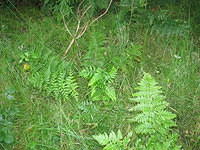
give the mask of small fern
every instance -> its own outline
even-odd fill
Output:
[[[49,56],[45,56],[42,61],[46,63],[44,65],[38,64],[33,64],[35,68],[39,68],[32,71],[32,75],[29,79],[33,86],[41,91],[43,91],[48,95],[61,100],[66,100],[70,98],[71,97],[76,99],[77,101],[78,97],[78,91],[77,93],[78,84],[77,84],[73,74],[70,70],[71,67],[69,63],[60,61],[58,57],[53,56],[49,54],[47,55]]]
[[[91,96],[93,100],[111,100],[115,101],[116,99],[116,95],[114,87],[112,85],[113,82],[116,77],[117,73],[117,69],[113,67],[110,72],[106,72],[106,71],[100,68],[95,69],[94,67],[90,67],[85,69],[80,72],[80,76],[81,76],[89,80],[88,86],[91,88]]]
[[[118,130],[117,134],[112,131],[111,132],[109,135],[106,133],[98,135],[94,135],[93,137],[100,145],[104,146],[103,150],[126,150],[128,149],[128,145],[130,140],[130,138],[132,135],[132,133],[130,133],[125,137],[123,137],[121,132],[122,131]]]
[[[140,136],[136,143],[136,149],[139,150],[177,150],[181,148],[177,145],[177,135],[174,133],[172,133],[171,127],[177,126],[173,120],[176,116],[176,115],[171,113],[166,110],[168,103],[163,99],[165,98],[162,94],[161,87],[157,86],[157,82],[152,78],[150,74],[145,73],[143,78],[139,84],[139,87],[137,87],[138,92],[133,95],[134,96],[133,101],[137,102],[136,106],[134,108],[135,110],[140,112],[134,119],[138,124],[135,129],[136,133]]]

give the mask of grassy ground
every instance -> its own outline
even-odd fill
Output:
[[[150,33],[150,28],[142,28],[139,23],[126,26],[118,21],[116,15],[108,16],[91,27],[88,31],[71,50],[66,60],[74,64],[74,73],[77,78],[79,86],[78,92],[80,93],[78,101],[71,99],[67,101],[63,102],[49,96],[30,85],[28,81],[31,74],[32,64],[31,59],[25,61],[30,65],[31,69],[26,72],[23,68],[23,62],[29,52],[36,51],[51,52],[61,58],[66,48],[70,38],[62,24],[58,24],[52,17],[45,17],[41,12],[36,9],[31,8],[29,9],[19,9],[23,19],[19,18],[20,14],[9,9],[4,9],[0,10],[0,97],[0,113],[3,117],[4,122],[2,126],[6,126],[8,131],[9,136],[7,142],[12,144],[0,143],[0,148],[7,150],[91,150],[101,149],[92,137],[92,135],[119,129],[125,134],[129,132],[134,128],[134,124],[128,120],[134,117],[134,113],[128,111],[134,106],[129,100],[138,82],[143,75],[143,71],[151,73],[163,88],[167,100],[170,104],[169,110],[177,115],[177,130],[180,135],[180,142],[185,150],[198,150],[200,146],[200,83],[200,52],[195,40],[186,33],[180,36]],[[96,102],[91,101],[87,92],[87,81],[81,79],[78,75],[83,66],[88,64],[101,65],[106,68],[114,65],[118,70],[118,75],[115,82],[115,86],[117,91],[117,101],[108,103]],[[103,54],[97,51],[88,54],[89,49],[98,49],[102,48]],[[138,47],[130,47],[131,43]],[[104,40],[103,46],[100,43]],[[73,23],[69,26],[73,27]]]

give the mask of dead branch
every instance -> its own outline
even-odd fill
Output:
[[[72,39],[64,53],[64,57],[66,56],[71,48],[75,41],[82,37],[89,27],[90,26],[101,18],[105,15],[106,15],[111,6],[113,0],[110,0],[109,4],[108,5],[108,6],[104,12],[97,17],[90,21],[89,21],[81,26],[83,26],[84,27],[80,27],[81,25],[82,20],[92,6],[93,5],[89,5],[82,14],[80,14],[80,9],[81,5],[83,4],[84,0],[79,4],[77,11],[77,16],[79,16],[80,15],[80,17],[77,17],[77,25],[74,35],[70,31],[65,21],[64,15],[63,18],[64,25],[67,31],[70,35],[72,38]]]

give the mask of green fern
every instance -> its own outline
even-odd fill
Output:
[[[80,76],[81,76],[89,80],[88,86],[91,88],[91,96],[93,100],[111,100],[115,101],[116,100],[116,96],[114,87],[112,85],[117,74],[117,69],[113,67],[110,72],[106,72],[106,71],[100,68],[95,69],[94,67],[90,67],[85,69],[80,72]]]
[[[132,96],[134,96],[133,100],[137,103],[135,107],[134,108],[135,110],[140,112],[134,119],[138,124],[135,129],[135,130],[139,137],[135,145],[137,150],[177,150],[181,148],[177,145],[177,136],[176,134],[172,132],[171,127],[177,126],[173,120],[176,116],[176,115],[171,113],[171,112],[166,111],[168,104],[165,100],[164,102],[165,97],[162,94],[161,87],[157,86],[157,82],[152,78],[150,74],[145,73],[143,78],[139,84],[139,85],[140,86],[135,89],[140,90]]]
[[[66,78],[66,82],[65,80],[66,86],[66,88],[62,88],[66,90],[62,93],[66,93],[67,94],[66,97],[68,95],[76,99],[77,101],[78,97],[78,92],[77,91],[78,85],[71,71],[67,77]]]
[[[58,57],[54,56],[50,53],[49,53],[43,57],[42,62],[44,62],[43,65],[39,64],[32,64],[34,69],[35,68],[39,68],[40,69],[35,69],[32,71],[32,75],[29,79],[30,83],[36,88],[48,95],[61,100],[66,100],[70,98],[75,98],[77,101],[78,97],[78,91],[77,93],[78,84],[77,84],[73,74],[70,70],[71,66],[68,62],[60,61]]]
[[[100,145],[104,146],[103,150],[126,150],[128,149],[128,145],[130,141],[130,137],[132,136],[132,133],[130,133],[125,137],[123,137],[121,132],[122,131],[118,130],[117,134],[112,131],[111,132],[109,135],[106,133],[98,135],[94,135],[93,137]]]
[[[96,68],[94,66],[90,66],[86,68],[80,72],[80,76],[81,76],[88,79],[92,78],[92,77],[95,73],[96,72]]]

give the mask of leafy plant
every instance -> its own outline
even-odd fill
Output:
[[[11,131],[12,122],[9,121],[3,118],[3,115],[0,114],[0,143],[3,143],[10,144],[14,142],[14,137],[12,132]]]
[[[60,13],[66,16],[69,16],[72,12],[72,7],[70,7],[72,3],[73,3],[77,0],[58,0],[54,1],[50,0],[44,0],[44,6],[50,9],[50,10],[54,12],[54,14],[59,15]]]
[[[63,61],[63,62],[59,60],[60,59],[55,56],[52,56],[51,53],[47,54],[46,58],[44,57],[42,61],[44,61],[44,64],[38,64],[38,66],[32,66],[36,68],[32,71],[32,74],[30,78],[29,79],[33,86],[45,92],[47,95],[52,96],[57,99],[66,100],[70,97],[77,99],[78,99],[78,91],[77,93],[78,84],[77,84],[74,76],[70,68],[71,65],[67,62]]]
[[[93,137],[100,145],[104,146],[103,150],[124,150],[128,149],[128,145],[130,141],[130,138],[132,135],[131,131],[127,136],[123,137],[121,132],[122,131],[118,130],[117,134],[112,131],[111,132],[109,135],[106,133],[98,135],[94,135]]]
[[[176,115],[166,110],[168,105],[170,105],[163,99],[165,98],[162,94],[161,87],[157,86],[157,82],[152,78],[150,74],[146,73],[145,73],[143,78],[136,89],[139,90],[139,91],[132,95],[135,97],[132,100],[137,103],[134,107],[135,110],[141,112],[134,117],[134,121],[138,123],[138,124],[135,129],[135,130],[138,135],[138,140],[137,140],[135,145],[137,150],[171,150],[177,150],[181,148],[177,144],[177,134],[173,132],[171,128],[177,125],[175,123],[173,120],[176,116]]]
[[[118,66],[122,71],[126,72],[130,69],[131,69],[135,68],[137,64],[141,62],[142,54],[142,48],[144,48],[140,45],[136,44],[128,44],[131,45],[126,48],[123,48],[121,51],[121,53],[116,53],[115,56],[113,56],[111,60],[114,64],[114,66]]]
[[[115,101],[116,99],[116,95],[114,87],[112,85],[113,82],[116,77],[117,73],[117,69],[113,67],[109,72],[107,72],[104,70],[100,68],[95,68],[90,66],[90,67],[84,69],[80,72],[80,76],[81,76],[89,80],[88,86],[91,88],[91,96],[93,100],[110,100]]]

